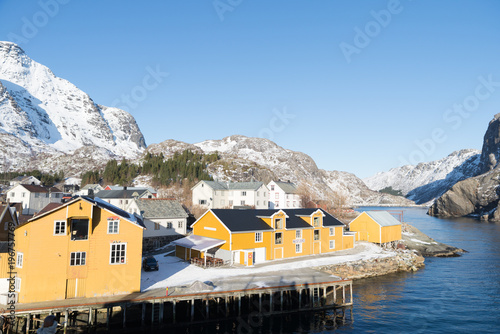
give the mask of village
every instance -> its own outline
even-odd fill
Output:
[[[345,285],[350,283],[339,276],[308,272],[314,267],[327,266],[352,261],[387,257],[394,254],[382,250],[381,245],[396,245],[402,238],[402,222],[386,211],[369,211],[355,216],[346,224],[314,202],[304,204],[295,184],[278,180],[266,184],[257,181],[239,182],[200,181],[191,189],[193,202],[205,210],[197,218],[175,198],[160,198],[157,191],[150,187],[131,187],[91,184],[81,187],[45,187],[33,176],[21,177],[11,180],[0,210],[1,217],[0,236],[0,305],[6,310],[40,307],[52,308],[65,302],[84,304],[98,298],[119,298],[150,293],[164,297],[185,295],[186,290],[191,294],[224,289],[230,291],[253,288],[307,284],[333,281],[342,283],[344,290],[340,305],[353,305],[345,295]],[[37,326],[29,315],[25,320],[24,329]],[[281,272],[281,278],[274,277],[274,272]]]

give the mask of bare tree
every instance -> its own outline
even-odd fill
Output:
[[[297,193],[300,197],[301,205],[303,208],[307,208],[307,207],[312,200],[312,194],[310,188],[310,187],[307,183],[302,181],[297,188]]]

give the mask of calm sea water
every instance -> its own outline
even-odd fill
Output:
[[[293,314],[279,317],[265,318],[262,323],[256,319],[222,322],[187,328],[177,328],[174,332],[193,333],[358,333],[500,333],[500,224],[481,222],[471,219],[439,219],[427,216],[425,209],[415,208],[393,208],[404,211],[405,220],[436,240],[469,251],[460,257],[448,258],[427,258],[425,268],[415,273],[401,273],[356,281],[354,285],[354,306],[353,311],[354,321],[343,325],[337,325],[332,322],[328,313]],[[374,209],[365,207],[359,211]]]

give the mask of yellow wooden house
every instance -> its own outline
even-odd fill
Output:
[[[349,224],[349,230],[352,232],[356,232],[356,240],[367,241],[380,244],[401,240],[401,236],[402,230],[401,231],[402,224],[387,211],[367,211],[362,213]]]
[[[106,296],[131,293],[140,291],[143,230],[144,226],[141,220],[130,214],[97,198],[78,197],[58,207],[36,216],[27,222],[18,226],[15,232],[16,252],[16,287],[18,294],[18,302],[22,303],[59,300],[72,298]]]
[[[187,261],[193,257],[201,258],[212,257],[222,259],[227,262],[251,265],[273,260],[334,252],[354,247],[354,234],[344,234],[344,224],[331,215],[320,209],[249,210],[213,209],[208,211],[192,225],[193,235],[175,241],[176,247],[176,256]]]

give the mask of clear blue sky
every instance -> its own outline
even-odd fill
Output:
[[[439,1],[425,0],[377,1],[246,0],[106,1],[49,0],[31,1],[0,0],[0,40],[16,41],[35,60],[49,67],[57,75],[70,81],[86,92],[99,104],[122,106],[136,118],[148,144],[174,139],[191,143],[237,134],[269,137],[285,148],[308,153],[322,169],[350,171],[362,177],[410,162],[437,160],[461,148],[481,148],[483,135],[492,116],[500,111],[500,1]],[[158,83],[148,73],[157,69],[168,76],[160,76]],[[276,117],[277,111],[293,115],[283,121]],[[452,106],[466,103],[467,107],[461,114]],[[126,102],[123,94],[136,97]]]

